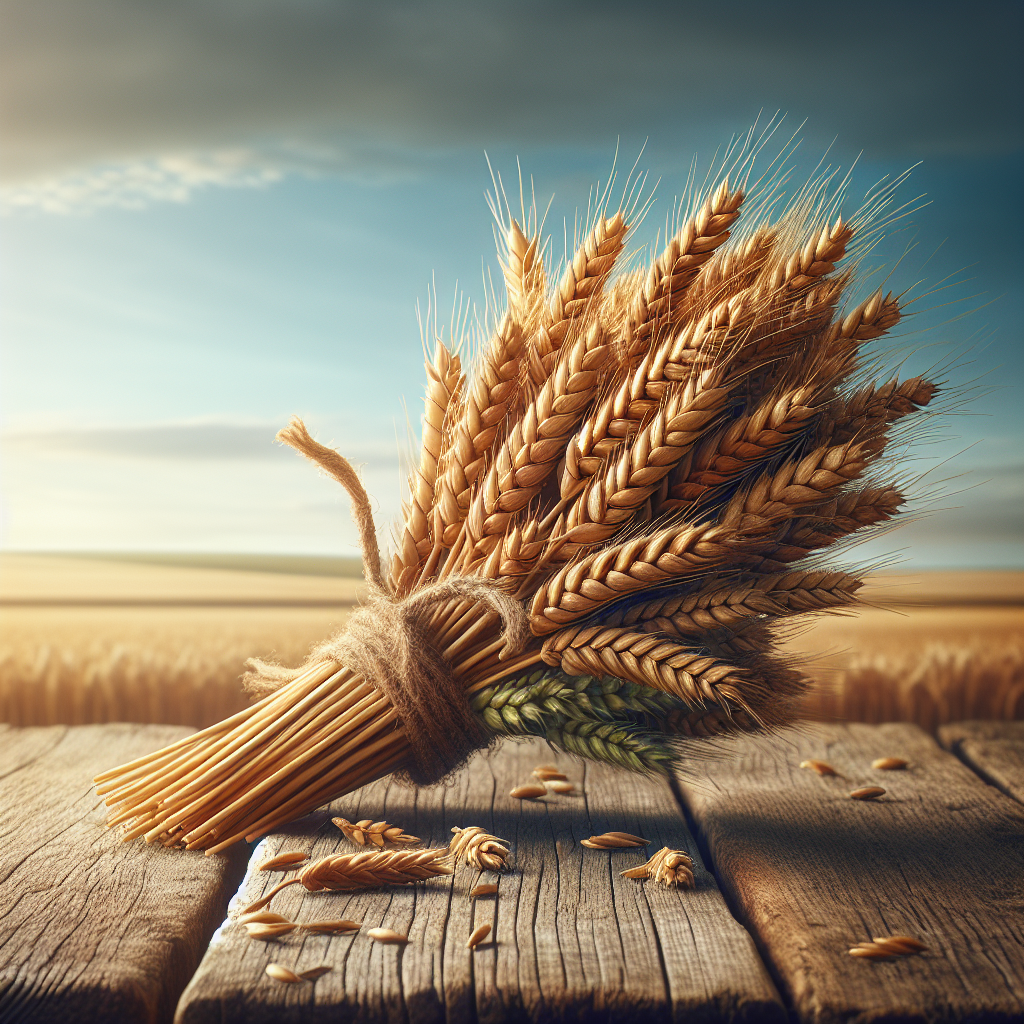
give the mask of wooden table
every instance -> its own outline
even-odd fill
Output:
[[[0,731],[0,922],[0,1020],[159,1021],[215,1021],[490,1021],[547,1020],[937,1021],[1024,1020],[1024,806],[1019,802],[1024,730],[966,722],[942,732],[943,748],[913,725],[808,727],[773,737],[692,750],[685,774],[671,786],[559,757],[582,794],[522,803],[506,795],[536,764],[556,759],[541,743],[514,744],[475,758],[450,788],[415,790],[384,780],[266,838],[255,851],[246,846],[214,858],[119,842],[105,829],[88,779],[94,772],[184,734],[177,728],[124,725]],[[249,937],[223,913],[233,893],[231,914],[287,875],[258,872],[251,866],[276,851],[303,850],[314,856],[353,849],[329,817],[388,819],[433,844],[446,843],[453,826],[480,825],[511,842],[512,871],[499,876],[466,868],[415,887],[347,895],[286,888],[272,907],[298,921],[348,916],[364,924],[355,936],[292,934],[267,943]],[[673,890],[619,876],[662,845],[687,850],[696,862],[697,890]],[[846,953],[853,943],[896,931],[913,933],[929,945],[925,954],[888,962],[857,961]],[[651,839],[649,850],[599,851],[581,847],[581,839],[615,828]],[[269,961],[302,970],[322,964],[333,968],[314,983],[282,985],[263,973]],[[376,945],[364,932],[377,925],[409,934],[407,946]],[[471,953],[464,945],[470,930],[482,922],[493,924],[492,940]],[[870,782],[888,790],[876,803],[849,800],[849,790]],[[828,760],[840,774],[826,779],[797,766],[809,756]],[[890,754],[910,760],[906,771],[874,772],[870,761]],[[467,891],[480,880],[498,881],[498,895],[470,901]]]

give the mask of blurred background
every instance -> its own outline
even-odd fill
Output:
[[[911,466],[927,515],[857,551],[858,559],[892,557],[860,619],[828,620],[794,642],[824,683],[813,714],[937,722],[963,717],[1024,717],[1024,472],[1022,7],[1018,2],[959,4],[466,3],[365,5],[288,0],[178,2],[107,0],[5,0],[0,6],[0,212],[3,234],[0,274],[0,719],[20,723],[125,719],[205,724],[242,705],[236,677],[250,654],[299,662],[310,644],[338,626],[361,593],[355,534],[341,490],[272,438],[292,413],[360,466],[380,525],[398,520],[409,440],[416,441],[423,381],[421,323],[430,314],[445,331],[474,307],[482,316],[491,279],[500,280],[486,195],[500,178],[512,202],[535,195],[557,261],[597,184],[641,170],[655,199],[634,243],[656,246],[692,166],[701,178],[735,136],[774,124],[762,166],[785,148],[795,186],[825,165],[850,173],[844,211],[851,214],[874,183],[913,169],[898,193],[907,210],[867,260],[864,293],[882,285],[915,298],[882,360],[907,375],[930,370],[946,383],[948,417],[924,439]]]

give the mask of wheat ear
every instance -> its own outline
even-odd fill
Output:
[[[388,844],[401,845],[414,845],[420,843],[420,839],[405,832],[402,828],[390,825],[387,821],[374,822],[368,819],[353,823],[342,817],[336,817],[331,820],[348,839],[357,845],[383,847]]]
[[[433,848],[417,851],[382,851],[328,856],[305,867],[294,881],[300,883],[309,891],[332,890],[350,890],[388,885],[402,885],[454,873],[448,859],[448,848]]]
[[[703,440],[690,456],[674,468],[668,494],[670,502],[661,504],[661,511],[695,502],[712,490],[741,476],[782,446],[790,442],[806,428],[818,412],[813,404],[814,387],[804,386],[769,398],[752,412],[744,414],[725,425]]]
[[[737,218],[745,195],[742,190],[731,191],[727,181],[723,181],[672,239],[650,268],[625,319],[622,330],[622,361],[628,365],[641,353],[653,347],[660,340],[662,332],[678,317],[685,293],[702,268],[729,237],[729,230]]]
[[[503,871],[508,869],[509,849],[505,841],[486,832],[483,828],[474,826],[464,828],[452,827],[453,837],[449,845],[449,852],[456,863],[463,862],[480,870]]]
[[[523,340],[521,326],[507,313],[495,331],[474,372],[463,403],[458,423],[453,429],[451,443],[445,454],[436,488],[433,556],[435,564],[442,548],[450,548],[456,541],[469,504],[473,485],[484,470],[499,431],[506,423],[511,405],[517,400]],[[430,576],[434,566],[428,566],[426,576]]]
[[[569,345],[555,365],[553,372],[501,447],[472,502],[463,528],[466,542],[462,565],[468,566],[481,555],[485,556],[499,547],[513,517],[539,493],[563,451],[566,440],[598,388],[610,358],[610,349],[599,326],[595,323]]]
[[[502,267],[509,304],[509,310],[525,333],[536,324],[544,295],[546,282],[539,237],[535,234],[528,238],[513,217],[505,234],[506,252]]]
[[[726,586],[707,584],[695,593],[660,598],[609,614],[602,620],[609,626],[626,626],[642,632],[656,632],[669,635],[690,636],[736,625],[742,621],[766,616],[780,617],[816,610],[839,607],[853,603],[863,581],[842,572],[809,570],[736,581]]]
[[[741,671],[676,642],[627,629],[598,626],[583,626],[564,630],[545,642],[541,656],[547,664],[560,667],[569,675],[608,675],[664,690],[693,706],[709,701],[728,708],[729,699],[735,699],[738,707],[746,708],[740,695],[744,684]]]
[[[413,471],[410,480],[410,498],[406,508],[405,525],[398,551],[393,560],[391,575],[396,592],[402,594],[410,589],[431,549],[430,527],[438,465],[442,453],[445,419],[451,404],[460,389],[463,379],[459,356],[451,354],[442,341],[437,339],[433,359],[426,362],[427,382],[419,469]]]
[[[558,351],[570,338],[570,328],[575,324],[582,325],[589,319],[586,314],[589,307],[596,308],[602,287],[624,246],[628,226],[620,210],[610,218],[598,216],[571,260],[567,264],[546,309],[542,313],[537,330],[530,340],[530,376],[535,386],[542,387],[554,367]]]

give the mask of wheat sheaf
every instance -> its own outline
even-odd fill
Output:
[[[756,180],[750,150],[732,155],[708,181],[689,185],[662,251],[630,250],[630,237],[647,205],[632,186],[613,210],[610,187],[600,193],[563,267],[551,267],[534,211],[514,217],[495,190],[505,298],[473,357],[430,337],[422,442],[389,569],[382,564],[368,497],[346,459],[315,441],[297,419],[279,435],[347,488],[360,532],[369,597],[340,634],[320,645],[298,671],[255,663],[249,682],[261,700],[240,714],[97,778],[123,836],[213,852],[255,837],[392,771],[427,785],[455,771],[472,751],[503,737],[541,737],[562,751],[640,772],[669,773],[680,759],[679,738],[768,729],[788,723],[808,683],[773,647],[773,629],[780,623],[853,605],[861,582],[857,574],[824,562],[850,536],[888,524],[905,505],[894,456],[938,388],[923,378],[872,380],[875,359],[863,349],[901,321],[901,297],[879,290],[856,302],[865,256],[900,212],[892,184],[876,189],[849,220],[839,213],[843,189],[831,173],[813,179],[783,207],[779,172]]]

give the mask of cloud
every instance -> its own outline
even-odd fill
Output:
[[[273,441],[281,423],[182,422],[165,424],[102,428],[65,428],[50,430],[7,430],[1,437],[6,452],[47,457],[85,456],[145,460],[297,461],[297,455],[289,448]],[[370,462],[379,467],[398,464],[397,453],[385,445],[364,445],[356,450],[348,445],[347,456],[355,463]]]
[[[818,140],[834,132],[873,155],[908,159],[931,155],[1002,153],[1020,148],[1019,31],[1024,10],[1017,2],[958,5],[935,3],[828,5],[809,4],[541,3],[483,4],[466,0],[438,4],[213,0],[181,4],[117,0],[13,0],[5,5],[1,73],[4,182],[22,187],[20,202],[47,208],[185,198],[204,184],[252,186],[291,170],[370,175],[399,172],[464,147],[595,146],[605,150],[616,136],[675,135],[681,150],[690,151],[695,130],[726,137],[763,108],[807,116]]]
[[[231,150],[206,154],[169,155],[120,165],[102,165],[9,187],[0,191],[0,210],[9,211],[31,208],[57,214],[86,213],[102,207],[138,209],[157,201],[187,203],[198,190],[212,186],[249,188],[264,186],[282,179],[283,169],[263,165],[249,150]]]

